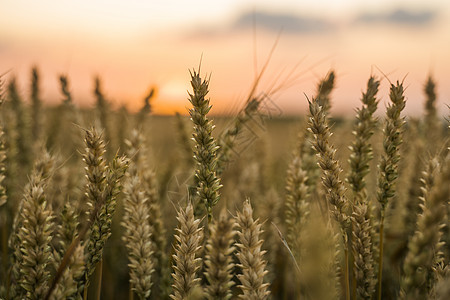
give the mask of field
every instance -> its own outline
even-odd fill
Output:
[[[436,109],[435,81],[430,77],[424,85],[424,116],[412,119],[402,112],[408,101],[403,82],[392,82],[389,95],[378,94],[380,80],[371,76],[361,97],[361,104],[353,117],[333,118],[330,114],[335,76],[331,70],[317,85],[316,93],[310,100],[299,94],[299,101],[310,101],[307,116],[285,117],[274,109],[269,99],[250,96],[237,116],[209,116],[208,76],[191,70],[191,89],[186,97],[190,117],[152,115],[152,92],[143,102],[140,112],[130,113],[125,108],[112,109],[99,80],[95,81],[96,106],[91,109],[77,107],[71,95],[70,78],[61,77],[61,104],[48,107],[40,97],[39,72],[33,68],[29,95],[21,94],[14,79],[1,77],[0,194],[0,299],[384,299],[450,299],[450,233],[448,228],[450,189],[449,123]],[[390,103],[386,107],[378,102],[382,95]]]

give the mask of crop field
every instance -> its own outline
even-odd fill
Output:
[[[335,118],[330,114],[336,75],[332,70],[316,83],[315,94],[310,97],[299,94],[298,101],[308,101],[309,109],[305,115],[283,117],[269,99],[250,94],[244,106],[235,116],[211,116],[209,112],[215,100],[209,98],[209,74],[201,70],[191,70],[191,87],[185,97],[189,115],[157,116],[152,113],[153,91],[144,100],[138,113],[113,108],[99,78],[94,81],[95,108],[78,107],[72,96],[70,77],[60,76],[60,104],[51,107],[41,98],[39,69],[33,67],[28,92],[22,92],[13,76],[2,75],[0,89],[0,299],[9,299],[366,299],[450,299],[450,233],[449,229],[450,197],[449,110],[442,115],[436,108],[436,81],[430,76],[423,85],[423,115],[414,119],[403,111],[408,104],[408,91],[403,81],[381,82],[391,87],[387,96],[380,93],[380,78],[370,77],[362,91],[359,107],[355,107],[354,116]]]

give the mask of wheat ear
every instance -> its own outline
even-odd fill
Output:
[[[149,214],[148,221],[151,231],[151,239],[153,246],[153,266],[155,270],[152,279],[153,283],[152,288],[152,294],[160,294],[164,297],[168,297],[170,286],[170,275],[166,245],[167,245],[166,236],[166,232],[161,213],[161,207],[159,195],[157,189],[156,173],[149,166],[148,155],[144,137],[138,130],[132,130],[131,134],[129,139],[125,141],[128,148],[127,152],[128,156],[132,158],[133,162],[128,171],[130,175],[137,175],[140,179],[145,198],[147,198],[146,204]]]
[[[170,297],[175,300],[179,300],[186,299],[200,285],[200,280],[197,276],[198,271],[201,269],[202,261],[199,257],[199,253],[202,247],[203,229],[200,225],[200,219],[195,219],[192,203],[188,203],[187,207],[178,211],[177,219],[179,223],[176,236],[175,254],[173,256],[173,271],[172,276],[174,280],[173,285],[173,291]]]
[[[122,238],[127,248],[128,254],[130,274],[130,283],[133,289],[139,297],[139,299],[146,299],[150,296],[152,283],[152,275],[154,268],[152,259],[153,253],[153,247],[151,239],[151,228],[148,221],[149,215],[149,211],[146,203],[148,200],[142,190],[142,184],[139,176],[135,175],[128,178],[124,190],[125,194],[124,203],[124,208],[125,212],[123,218],[122,225],[125,230]]]
[[[437,163],[436,159],[432,160],[423,180],[424,184],[424,191],[421,204],[422,212],[418,217],[416,231],[408,243],[408,250],[403,267],[404,275],[402,282],[402,291],[400,295],[402,299],[424,299],[428,293],[429,287],[428,282],[435,258],[439,250],[442,246],[441,238],[442,234],[443,222],[445,218],[445,205],[448,205],[448,198],[450,194],[450,156],[447,156],[441,171],[440,175],[433,174],[437,168]],[[437,177],[434,182],[432,177]]]
[[[263,241],[260,237],[262,230],[258,220],[253,220],[253,210],[248,199],[244,203],[242,213],[238,212],[236,218],[239,230],[238,233],[239,243],[236,244],[238,251],[236,255],[240,263],[238,266],[242,269],[242,274],[237,275],[241,284],[238,286],[241,290],[242,294],[238,295],[240,299],[259,299],[261,300],[268,299],[270,295],[270,291],[268,289],[269,284],[264,282],[264,276],[268,273],[265,269],[267,263],[263,258],[266,251],[261,250],[261,248]]]
[[[107,167],[104,159],[105,147],[101,136],[94,128],[86,131],[85,144],[86,142],[86,153],[82,156],[86,164],[86,175],[88,182],[86,187],[87,191],[86,194],[92,209],[89,216],[90,221],[92,224],[86,246],[87,252],[86,268],[84,273],[84,277],[80,284],[85,289],[85,295],[90,282],[89,278],[94,271],[97,264],[102,258],[103,248],[111,233],[111,223],[115,210],[116,202],[116,198],[121,189],[121,180],[128,166],[129,160],[124,157],[116,157],[109,168]],[[100,209],[94,209],[98,206]]]
[[[235,283],[232,281],[234,264],[233,264],[231,256],[235,249],[233,245],[236,231],[234,230],[235,224],[234,219],[228,217],[226,211],[222,210],[218,219],[212,222],[210,228],[210,235],[206,247],[206,258],[205,262],[206,270],[205,275],[209,283],[206,288],[206,292],[208,299],[221,299],[226,300],[232,298],[231,288]]]
[[[288,168],[286,182],[285,220],[287,229],[286,239],[288,244],[291,248],[295,257],[298,259],[298,255],[300,250],[299,239],[309,213],[309,203],[306,198],[309,196],[308,191],[306,171],[303,170],[299,151],[296,149]]]
[[[16,299],[43,299],[48,289],[48,283],[50,276],[50,272],[49,268],[54,259],[52,252],[51,245],[52,236],[54,229],[54,219],[51,209],[47,203],[45,192],[48,179],[52,172],[53,168],[53,159],[48,153],[43,152],[40,160],[36,163],[28,184],[25,190],[23,200],[19,205],[19,209],[13,227],[14,232],[10,239],[10,244],[13,250],[12,261],[12,274],[14,278],[12,296]]]
[[[211,108],[210,101],[207,97],[209,81],[201,79],[200,75],[195,70],[191,72],[191,84],[193,91],[189,100],[194,107],[188,111],[194,126],[194,131],[193,136],[195,143],[194,157],[197,163],[195,173],[197,181],[197,198],[199,202],[204,203],[208,218],[208,223],[212,218],[212,209],[218,202],[220,198],[219,189],[221,188],[220,179],[216,174],[217,164],[217,153],[218,147],[212,133],[214,127],[211,120],[208,120],[207,115]]]
[[[383,261],[384,239],[384,223],[386,207],[390,198],[394,197],[395,193],[395,182],[398,176],[398,165],[400,158],[399,148],[402,142],[402,128],[405,120],[400,115],[406,105],[403,86],[398,81],[396,85],[391,84],[390,93],[390,99],[391,103],[388,105],[386,113],[387,117],[385,122],[384,133],[384,139],[383,143],[384,151],[379,167],[378,190],[377,199],[381,206],[380,213],[379,248],[378,271],[378,300],[381,300],[382,290],[382,277]]]

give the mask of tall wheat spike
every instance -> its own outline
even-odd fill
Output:
[[[309,130],[314,134],[313,147],[317,151],[319,158],[318,163],[323,172],[322,182],[326,190],[326,195],[331,211],[332,217],[337,221],[340,226],[340,230],[343,241],[345,260],[344,278],[345,282],[345,291],[346,299],[350,299],[349,277],[348,279],[349,271],[348,230],[350,227],[349,204],[345,194],[346,189],[344,184],[339,177],[342,170],[339,163],[335,158],[336,150],[329,142],[331,135],[328,123],[327,115],[325,107],[320,106],[317,99],[309,100]]]
[[[127,153],[134,163],[130,167],[128,172],[132,176],[136,175],[140,177],[145,198],[148,200],[145,203],[149,213],[148,222],[151,232],[151,239],[153,246],[153,261],[154,273],[152,279],[152,294],[160,295],[164,298],[168,297],[170,286],[170,274],[168,262],[166,232],[161,213],[161,205],[159,195],[157,188],[158,184],[155,173],[150,166],[148,158],[148,151],[145,142],[144,136],[137,130],[132,130],[130,137],[125,142],[128,148]]]
[[[116,198],[121,189],[121,180],[128,166],[129,160],[125,157],[116,157],[108,168],[104,159],[105,147],[101,136],[94,128],[90,130],[86,130],[86,136],[85,140],[86,146],[86,153],[82,156],[87,166],[86,171],[87,182],[86,189],[86,194],[91,207],[89,219],[92,224],[86,246],[87,251],[86,266],[84,273],[84,277],[79,284],[85,291],[85,296],[90,282],[89,278],[94,271],[97,264],[102,259],[103,249],[106,242],[111,234],[111,224],[116,205]]]
[[[17,299],[43,299],[46,293],[50,276],[50,272],[49,268],[52,264],[54,259],[52,252],[51,245],[52,236],[54,229],[54,219],[51,208],[48,205],[45,193],[47,183],[49,177],[52,173],[53,165],[53,159],[48,153],[44,152],[35,166],[24,193],[23,199],[19,206],[19,210],[14,223],[14,231],[10,238],[10,245],[13,250],[12,261],[12,269],[13,283],[12,298]]]
[[[195,143],[194,157],[196,161],[196,167],[195,174],[197,181],[197,199],[204,204],[209,222],[212,218],[212,209],[218,202],[220,198],[219,189],[221,188],[220,179],[216,174],[217,166],[217,153],[218,147],[212,133],[214,126],[211,120],[208,120],[207,115],[211,108],[210,100],[206,98],[208,91],[209,80],[202,80],[199,74],[195,70],[191,72],[191,84],[193,91],[189,100],[193,106],[189,111],[194,127],[194,131],[193,136]]]
[[[358,299],[372,299],[375,290],[376,278],[375,280],[374,261],[372,250],[371,228],[370,221],[367,217],[367,210],[368,204],[363,203],[355,205],[351,218],[353,226],[352,227],[352,242],[355,278],[356,282],[356,288]]]
[[[424,129],[423,131],[430,151],[434,154],[437,148],[436,141],[439,140],[441,130],[440,125],[440,121],[437,113],[436,102],[437,98],[436,91],[436,84],[432,76],[430,74],[424,87],[424,91],[426,96],[425,106]]]
[[[98,116],[97,120],[99,120],[103,133],[103,137],[106,142],[106,157],[110,159],[114,156],[113,149],[115,141],[115,136],[111,135],[110,120],[110,103],[106,98],[103,91],[102,86],[102,82],[99,77],[95,77],[94,82],[94,94],[96,98],[96,108]]]
[[[207,243],[205,261],[206,270],[205,275],[208,281],[206,292],[208,299],[230,299],[232,296],[231,289],[234,284],[232,280],[234,264],[233,264],[231,256],[235,249],[233,245],[236,232],[234,228],[235,227],[235,223],[234,219],[228,217],[226,211],[222,210],[218,219],[213,221],[210,227],[210,236]]]
[[[387,117],[385,122],[383,146],[384,150],[379,167],[378,190],[377,199],[381,206],[380,213],[380,228],[379,230],[380,238],[378,266],[378,300],[382,298],[382,277],[383,261],[384,239],[384,223],[386,207],[389,201],[395,194],[395,182],[398,176],[398,164],[400,159],[399,148],[402,142],[402,128],[405,122],[401,115],[406,103],[405,101],[403,84],[397,82],[397,85],[391,84],[390,93],[390,100],[392,102],[388,105],[386,113]]]
[[[32,78],[31,94],[32,110],[32,125],[31,132],[34,145],[38,140],[39,142],[41,137],[42,131],[42,105],[40,97],[40,92],[39,85],[40,81],[39,72],[37,67],[33,67],[31,72]]]
[[[421,205],[422,213],[418,215],[416,232],[410,240],[408,246],[408,252],[403,266],[404,274],[402,282],[402,290],[400,295],[402,299],[425,299],[429,291],[429,286],[430,274],[437,255],[443,243],[441,241],[443,223],[445,216],[445,205],[448,205],[448,201],[450,193],[450,156],[447,156],[440,173],[433,176],[434,170],[438,168],[436,159],[432,160],[424,179],[424,189],[426,190],[422,199],[423,203]],[[434,182],[432,177],[437,177]]]
[[[317,188],[320,175],[320,167],[318,167],[317,162],[316,151],[312,145],[313,135],[307,128],[302,142],[300,146],[301,162],[302,169],[306,171],[306,185],[308,188],[308,193],[312,198],[317,197],[318,193],[318,188]],[[324,112],[327,115],[331,106],[330,95],[334,87],[335,80],[335,76],[334,71],[330,71],[327,76],[319,82],[317,86],[316,97],[318,99],[320,99],[320,105],[323,106]]]
[[[32,162],[30,145],[28,144],[29,136],[28,131],[29,129],[26,116],[26,112],[24,108],[23,101],[20,96],[18,91],[16,79],[14,77],[10,82],[8,86],[8,92],[16,122],[15,124],[16,128],[17,136],[16,144],[18,153],[21,153],[17,157],[18,162],[21,168],[28,169],[31,162]]]
[[[154,272],[153,259],[153,247],[151,237],[151,228],[148,221],[149,215],[148,207],[146,204],[147,199],[144,193],[141,189],[143,185],[138,175],[128,176],[124,190],[125,194],[124,205],[125,212],[123,218],[122,225],[125,230],[122,238],[126,245],[128,254],[130,273],[130,283],[133,289],[139,297],[139,299],[146,299],[150,296],[152,283],[152,273]]]
[[[172,276],[174,280],[173,283],[173,291],[170,297],[175,300],[187,299],[195,289],[199,287],[201,279],[197,275],[201,268],[202,264],[202,260],[199,256],[199,253],[202,247],[203,231],[203,227],[200,227],[200,219],[195,219],[192,203],[188,203],[187,207],[178,211],[177,219],[179,224],[176,230],[177,234],[175,236],[176,242],[175,249],[175,253],[173,256],[173,271]]]
[[[309,110],[310,114],[309,119],[309,131],[314,134],[313,146],[317,152],[319,157],[319,165],[323,172],[322,182],[327,191],[327,198],[331,206],[331,213],[333,217],[340,225],[342,231],[345,232],[350,225],[348,211],[349,205],[345,195],[345,188],[344,183],[340,180],[339,175],[343,171],[335,157],[336,149],[331,145],[329,141],[331,134],[326,113],[323,107],[319,105],[318,101],[314,99],[309,102]],[[344,234],[344,240],[347,240]]]
[[[350,147],[351,153],[349,160],[351,171],[347,178],[347,180],[353,190],[355,203],[367,202],[366,196],[365,187],[366,186],[365,177],[369,172],[369,163],[373,158],[373,153],[372,146],[369,141],[374,132],[377,123],[377,119],[373,115],[377,109],[378,103],[376,96],[377,95],[380,82],[373,77],[371,77],[367,84],[367,91],[363,94],[361,100],[364,105],[356,110],[357,114],[353,132],[355,139]]]
[[[374,132],[378,120],[373,115],[377,108],[378,102],[376,98],[380,82],[373,77],[369,78],[367,85],[367,91],[363,94],[361,99],[363,106],[356,110],[357,114],[353,132],[355,139],[350,147],[351,152],[349,160],[350,170],[347,180],[353,192],[353,197],[352,230],[353,230],[351,243],[353,252],[354,270],[353,274],[356,285],[356,291],[360,299],[370,299],[373,295],[375,283],[375,278],[373,250],[373,240],[375,236],[373,225],[373,217],[369,208],[372,204],[369,201],[366,189],[366,182],[365,178],[369,171],[369,163],[373,158],[373,152],[371,143],[369,141]]]
[[[307,172],[302,167],[300,147],[295,149],[292,159],[288,167],[286,182],[285,219],[287,230],[287,235],[286,237],[288,245],[292,248],[294,255],[298,257],[300,246],[301,233],[306,222],[306,218],[308,217],[310,208],[308,197],[309,196],[307,183]],[[299,140],[304,140],[302,136]]]
[[[239,266],[243,273],[238,275],[238,277],[241,284],[238,286],[241,290],[240,299],[268,299],[270,295],[270,291],[268,289],[269,284],[264,282],[264,276],[268,273],[265,269],[267,264],[263,257],[265,253],[261,248],[263,241],[260,237],[262,230],[258,220],[253,220],[253,210],[249,201],[245,200],[243,207],[242,212],[237,212],[236,220],[239,228],[238,233],[239,243],[236,244],[238,251],[236,255],[239,260]]]

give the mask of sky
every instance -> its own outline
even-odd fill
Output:
[[[214,114],[234,114],[244,105],[256,77],[260,73],[274,47],[273,53],[257,89],[257,94],[265,94],[270,101],[282,114],[293,115],[304,113],[307,105],[306,96],[314,96],[317,82],[332,69],[336,72],[336,88],[332,95],[332,114],[353,114],[370,75],[378,76],[382,81],[380,94],[382,113],[388,100],[389,82],[404,81],[407,99],[406,113],[419,116],[423,111],[424,102],[423,87],[427,76],[431,74],[437,82],[438,106],[441,115],[447,115],[450,96],[450,2],[445,0],[392,0],[362,1],[358,0],[246,1],[172,1],[113,1],[80,0],[76,1],[49,1],[1,0],[0,5],[0,74],[17,77],[24,99],[29,98],[31,69],[35,64],[40,70],[42,85],[42,98],[49,103],[59,103],[62,98],[58,84],[58,75],[68,75],[74,100],[78,105],[92,106],[95,101],[93,94],[94,76],[100,76],[106,96],[117,108],[124,105],[131,110],[139,109],[148,91],[155,86],[157,93],[152,103],[155,114],[188,113],[189,70],[198,67],[201,60],[201,75],[210,76],[210,96]]]

